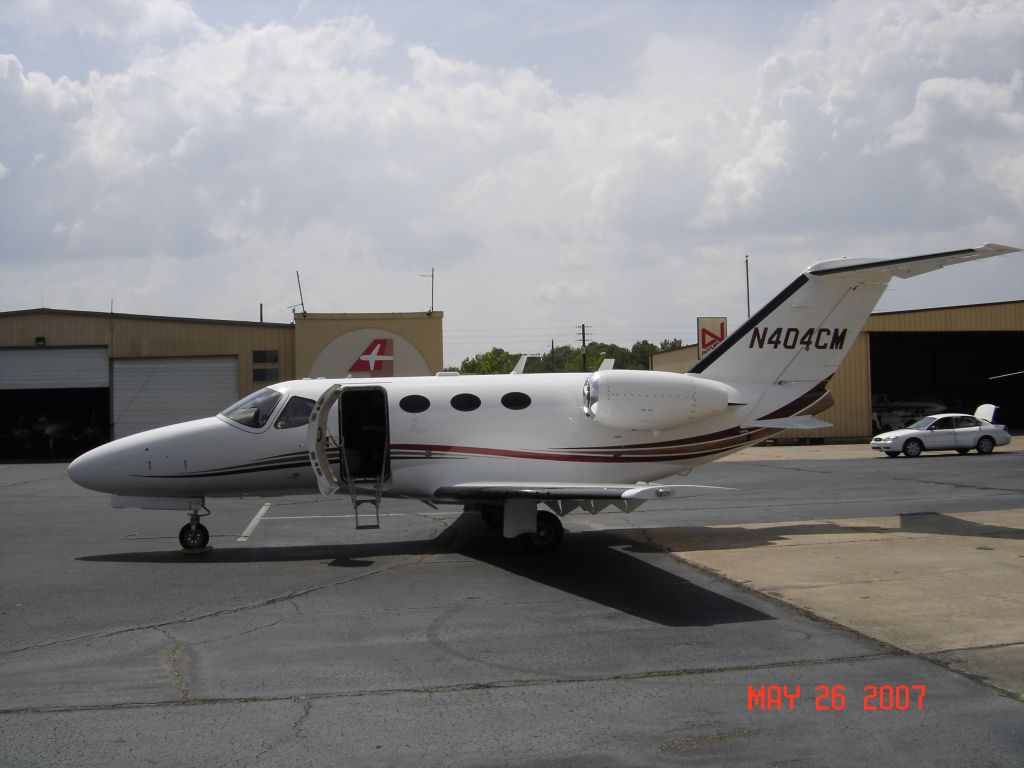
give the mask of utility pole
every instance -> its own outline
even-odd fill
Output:
[[[745,254],[746,291],[747,313],[748,319],[751,317],[750,301],[750,292],[749,269],[749,254]]]
[[[582,346],[581,350],[582,354],[582,366],[581,370],[584,372],[588,371],[587,364],[587,324],[581,324],[581,330]]]

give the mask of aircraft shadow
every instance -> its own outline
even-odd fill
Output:
[[[688,580],[678,572],[687,566],[670,562],[671,571],[647,561],[645,555],[664,554],[664,549],[644,544],[615,531],[568,533],[559,551],[541,555],[532,553],[485,527],[476,514],[463,514],[433,540],[422,540],[312,546],[212,548],[191,560],[179,550],[147,551],[83,556],[76,559],[87,562],[172,564],[177,565],[327,560],[330,567],[357,568],[371,567],[380,557],[456,554],[468,557],[528,580],[641,619],[669,627],[704,626],[770,620],[774,617]]]
[[[774,617],[689,581],[675,569],[667,570],[647,561],[644,556],[666,553],[662,548],[644,544],[615,531],[568,532],[558,551],[545,555],[536,555],[526,551],[516,542],[509,542],[484,527],[475,514],[461,516],[438,539],[452,539],[451,550],[512,574],[639,618],[669,627],[702,626],[770,620]]]
[[[678,550],[699,551],[723,549],[738,549],[760,547],[801,536],[871,534],[887,535],[910,532],[952,536],[1003,539],[1024,539],[1024,529],[978,523],[938,513],[924,512],[899,515],[900,523],[898,528],[868,525],[839,525],[828,521],[790,524],[781,526],[712,528],[708,527],[675,527],[659,529],[666,533],[671,533],[673,540],[672,548]]]

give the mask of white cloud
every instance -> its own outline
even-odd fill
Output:
[[[11,26],[26,27],[38,34],[54,35],[70,30],[81,36],[105,40],[124,38],[132,40],[164,36],[197,29],[203,26],[187,0],[88,0],[84,3],[77,0],[7,0],[0,12],[0,22]]]
[[[300,268],[315,311],[392,311],[425,304],[422,271],[438,267],[438,303],[454,326],[521,324],[680,324],[661,336],[687,335],[695,314],[735,314],[742,306],[742,254],[751,252],[755,301],[767,299],[805,265],[826,255],[903,254],[1000,239],[1022,244],[1024,117],[1019,51],[1024,40],[1024,16],[1012,2],[838,2],[813,9],[766,54],[756,55],[687,28],[658,30],[639,57],[618,67],[632,73],[631,86],[616,92],[570,93],[526,61],[508,67],[457,58],[418,39],[398,39],[368,16],[325,18],[302,27],[282,22],[221,28],[180,2],[94,4],[61,20],[55,6],[32,6],[23,24],[69,26],[130,50],[123,66],[76,79],[29,71],[17,54],[0,54],[0,263],[18,270],[18,282],[0,286],[0,307],[14,308],[44,284],[50,305],[103,309],[114,290],[120,310],[253,318],[260,300],[279,321],[296,298],[291,276]]]

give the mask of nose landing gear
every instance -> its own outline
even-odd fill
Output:
[[[184,551],[192,553],[204,550],[207,546],[210,538],[208,529],[199,521],[201,517],[209,516],[211,512],[202,506],[203,513],[194,509],[189,512],[190,522],[184,525],[179,532],[179,543]]]

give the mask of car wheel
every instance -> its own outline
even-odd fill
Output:
[[[884,451],[885,455],[890,458],[894,458],[898,457],[899,453],[899,451]]]
[[[961,455],[966,455],[969,453],[969,449],[961,448],[960,449],[956,449],[958,454]]]
[[[903,447],[903,452],[906,457],[917,457],[922,453],[923,445],[920,440],[915,439],[911,439],[906,441]]]
[[[990,437],[984,436],[979,439],[976,448],[978,454],[986,455],[992,453],[995,446],[995,441]]]

